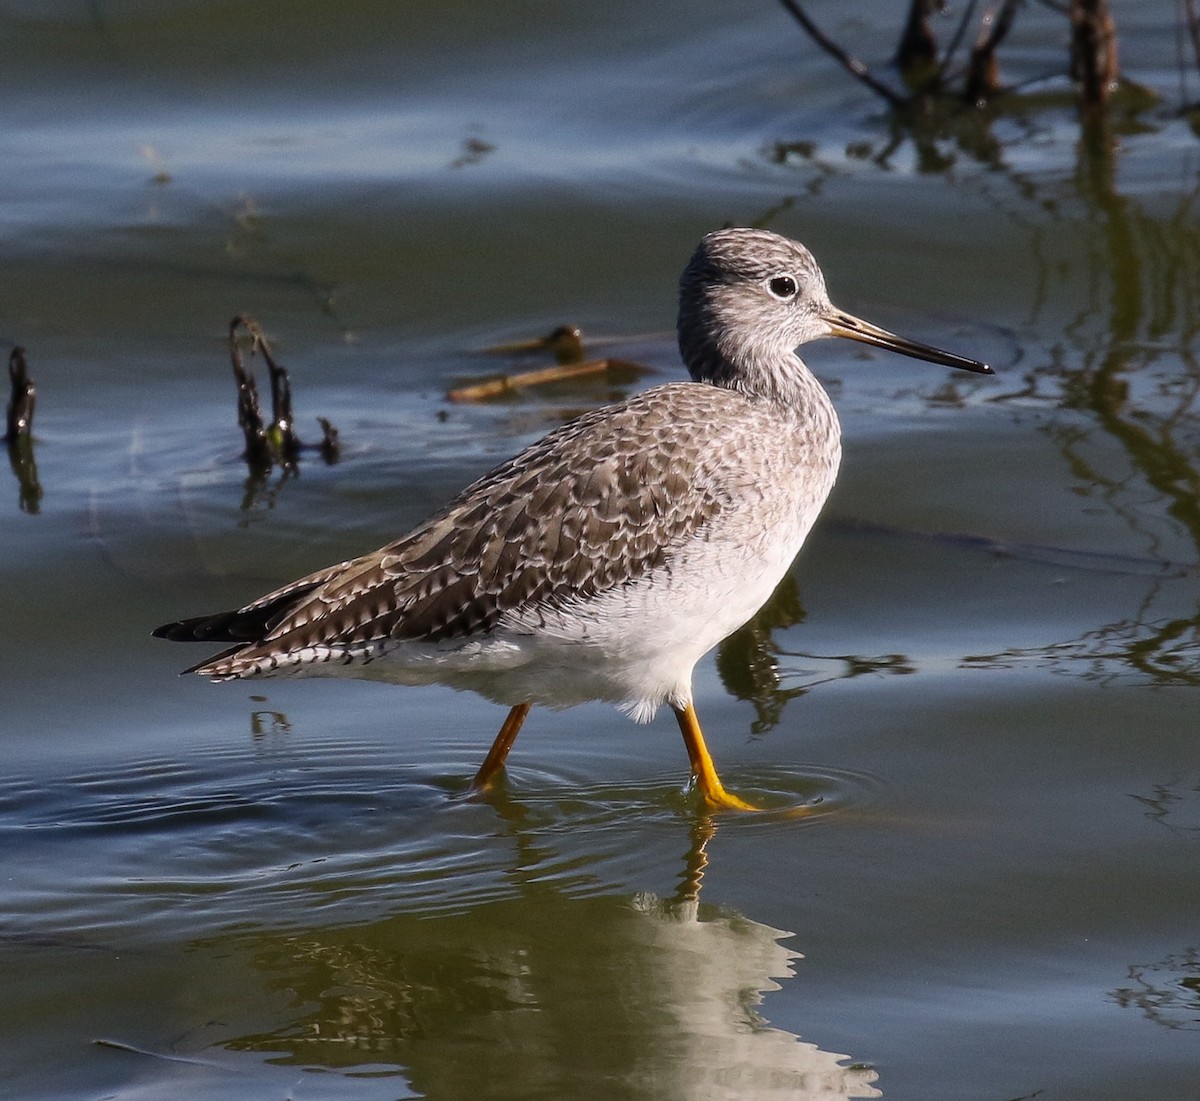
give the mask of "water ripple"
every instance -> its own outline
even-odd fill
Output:
[[[256,747],[177,759],[155,757],[62,776],[52,783],[18,776],[0,784],[0,832],[23,859],[0,904],[0,917],[12,936],[84,936],[86,941],[252,926],[372,919],[399,911],[430,914],[461,911],[516,894],[535,881],[552,885],[559,893],[587,895],[677,878],[682,842],[707,815],[673,776],[612,785],[567,771],[535,767],[513,768],[507,785],[484,800],[469,795],[457,760],[440,770],[394,764],[376,744],[329,741],[286,755]],[[870,801],[877,781],[862,774],[826,770],[766,769],[730,777],[733,789],[767,809],[760,815],[720,815],[719,829],[791,830],[807,827]]]

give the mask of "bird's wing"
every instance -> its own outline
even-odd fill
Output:
[[[361,644],[383,639],[439,641],[492,630],[507,614],[532,606],[561,606],[631,581],[667,562],[674,549],[709,523],[729,503],[716,470],[727,457],[714,448],[706,427],[728,416],[728,403],[745,399],[716,387],[684,383],[659,387],[569,422],[467,487],[441,511],[407,535],[373,553],[294,582],[233,613],[176,624],[174,637],[203,637],[180,630],[192,624],[209,626],[206,639],[250,643],[238,657],[252,660],[258,651],[285,652],[327,644]]]

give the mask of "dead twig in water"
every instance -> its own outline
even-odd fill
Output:
[[[939,61],[938,42],[931,25],[931,18],[948,10],[946,0],[910,0],[903,30],[893,59],[911,93],[903,94],[872,75],[867,66],[819,29],[798,0],[779,0],[812,40],[852,75],[899,112],[927,111],[936,103],[959,99],[973,107],[983,107],[1006,91],[1001,81],[997,50],[1011,30],[1023,0],[1000,0],[983,11],[977,36],[963,72],[961,89],[953,92],[947,85],[951,62],[977,7],[977,0],[968,1],[947,49]],[[1078,89],[1079,111],[1085,122],[1106,106],[1113,91],[1129,82],[1121,81],[1118,60],[1118,35],[1109,0],[1041,0],[1042,4],[1066,16],[1070,25],[1070,75]],[[1200,66],[1200,25],[1194,0],[1179,0],[1180,24],[1185,22]]]
[[[557,363],[553,366],[493,376],[450,389],[445,397],[452,402],[475,402],[490,399],[528,387],[602,374],[619,377],[622,381],[635,379],[648,369],[630,361],[614,358],[585,360],[581,330],[575,326],[561,325],[544,337],[486,348],[488,354],[518,355],[546,351],[552,352]]]
[[[1070,7],[1071,37],[1071,76],[1079,87],[1081,108],[1086,112],[1103,107],[1119,80],[1116,28],[1107,0],[1071,0]]]
[[[606,358],[578,363],[562,364],[495,377],[476,383],[454,388],[447,392],[447,399],[452,402],[474,402],[489,399],[527,387],[611,372],[619,372],[635,376],[646,369],[639,365],[625,360]]]
[[[39,479],[33,449],[32,426],[37,397],[36,388],[30,376],[24,347],[16,346],[11,352],[8,366],[11,386],[11,395],[6,414],[6,432],[5,437],[11,469],[19,484],[19,506],[25,513],[34,514],[39,512],[43,491]]]
[[[231,361],[238,393],[238,423],[244,435],[246,446],[243,456],[251,468],[267,470],[273,465],[274,457],[268,441],[266,426],[262,418],[256,381],[253,375],[245,369],[237,342],[237,329],[246,324],[246,319],[238,315],[231,323],[229,337]],[[258,344],[256,340],[251,349],[252,355]]]
[[[934,92],[938,89],[944,69],[938,65],[938,50],[937,41],[930,24],[930,17],[945,10],[946,0],[911,0],[908,17],[893,61],[900,71],[905,83],[916,92]]]
[[[521,354],[551,350],[557,363],[563,365],[584,362],[584,355],[581,330],[577,327],[566,325],[560,325],[547,335],[533,340],[516,342],[489,347],[483,350],[488,354],[503,355]]]
[[[999,78],[999,65],[995,55],[998,47],[1010,30],[1020,0],[1006,0],[998,12],[987,11],[984,16],[980,34],[969,58],[964,97],[968,103],[979,105],[994,97],[1001,89]]]
[[[976,0],[970,0],[965,7],[937,73],[935,85],[939,89],[944,85],[947,73],[976,8]]]
[[[1197,68],[1200,69],[1200,18],[1197,14],[1194,0],[1183,0],[1185,9],[1187,30],[1192,43]]]
[[[252,471],[265,472],[277,463],[286,469],[294,469],[301,452],[307,449],[319,450],[327,463],[333,464],[341,456],[337,429],[326,418],[318,418],[323,434],[321,444],[304,444],[295,432],[290,381],[287,370],[276,362],[266,337],[257,321],[248,315],[237,315],[229,325],[229,343],[231,363],[238,392],[238,422],[246,442],[245,458]],[[250,336],[250,355],[260,354],[268,366],[272,400],[272,423],[266,426],[262,415],[255,377],[244,365],[238,338],[240,329]]]
[[[8,368],[11,386],[10,402],[7,408],[5,440],[11,443],[23,436],[29,436],[36,405],[36,389],[29,375],[25,349],[19,345],[11,350]]]

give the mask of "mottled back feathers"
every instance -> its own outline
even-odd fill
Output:
[[[737,449],[749,442],[726,430],[750,399],[723,389],[694,382],[664,385],[569,422],[470,485],[439,512],[410,533],[374,553],[293,582],[238,611],[169,624],[155,632],[165,638],[243,643],[195,669],[213,676],[236,675],[266,652],[286,652],[320,645],[353,646],[383,639],[435,642],[493,631],[511,612],[537,616],[538,609],[556,609],[626,583],[667,564],[673,552],[733,503],[723,466],[737,464]]]

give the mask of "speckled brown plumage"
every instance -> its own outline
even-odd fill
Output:
[[[466,488],[440,512],[402,538],[369,555],[298,580],[237,611],[182,621],[158,628],[157,635],[175,640],[246,643],[193,669],[204,675],[222,678],[253,672],[263,657],[322,644],[353,645],[382,640],[442,641],[492,631],[506,614],[524,608],[560,609],[670,565],[673,551],[754,490],[741,467],[764,445],[764,431],[778,431],[745,395],[720,388],[682,383],[659,387],[571,421]],[[825,440],[799,439],[779,453],[793,464]],[[740,428],[729,431],[730,416]]]

